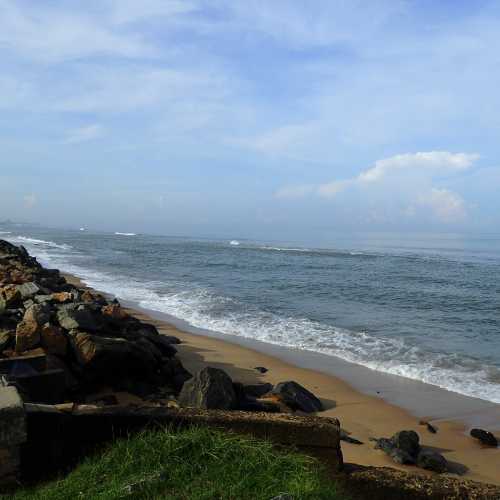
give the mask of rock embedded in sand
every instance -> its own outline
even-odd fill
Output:
[[[287,406],[288,406],[293,410],[300,410],[307,413],[311,413],[321,411],[324,409],[320,400],[313,394],[295,381],[288,381],[277,384],[272,391],[272,394],[279,396]]]
[[[208,409],[220,409],[225,410],[234,409],[237,404],[237,400],[232,381],[230,377],[222,370],[211,367],[207,367],[196,373],[191,379],[184,383],[178,399],[181,406]]]
[[[415,460],[420,450],[419,437],[417,433],[412,430],[408,431],[404,430],[397,433],[391,438],[395,448],[400,449],[404,451]]]
[[[439,473],[443,473],[446,472],[448,466],[445,458],[440,454],[436,452],[429,450],[421,450],[417,457],[417,466],[424,469]]]
[[[482,444],[493,447],[498,447],[498,441],[496,437],[490,432],[482,429],[475,428],[470,431],[470,435],[476,439],[478,439]]]

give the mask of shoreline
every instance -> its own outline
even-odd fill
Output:
[[[361,440],[365,444],[355,445],[343,442],[342,449],[346,463],[383,467],[390,467],[418,474],[432,474],[415,467],[397,465],[382,452],[374,449],[370,437],[388,437],[401,430],[416,430],[420,436],[422,444],[435,449],[444,455],[449,462],[452,473],[463,478],[500,485],[498,466],[500,462],[500,449],[486,448],[466,434],[468,429],[467,419],[481,419],[481,410],[466,412],[462,406],[455,407],[453,418],[445,418],[443,412],[448,402],[439,399],[429,385],[410,380],[410,385],[421,384],[422,396],[427,392],[428,401],[423,412],[417,416],[401,406],[385,400],[376,394],[375,386],[381,387],[373,377],[374,371],[366,368],[372,376],[364,381],[365,391],[355,384],[350,383],[336,374],[326,373],[320,359],[328,356],[284,348],[268,344],[260,343],[267,352],[260,352],[257,342],[241,338],[237,341],[215,333],[185,327],[182,321],[157,311],[147,310],[130,301],[122,301],[123,305],[135,316],[144,321],[154,324],[161,333],[179,337],[183,343],[178,346],[178,355],[185,367],[192,373],[207,365],[223,369],[236,381],[248,384],[269,382],[274,384],[286,380],[295,380],[313,392],[323,401],[325,408],[318,416],[337,417],[354,438]],[[488,416],[500,423],[500,405],[468,397],[474,406],[477,402],[498,407]],[[418,421],[425,416],[438,428],[437,434],[431,434]],[[399,386],[400,396],[415,398],[408,389],[408,381],[399,376],[403,382]],[[69,282],[85,287],[85,283],[77,277],[63,272]],[[268,373],[262,374],[255,370],[256,365],[268,368]],[[354,365],[361,380],[361,376],[358,365]],[[457,399],[461,400],[467,397],[456,394]],[[396,376],[383,374],[390,380]],[[437,388],[437,392],[449,392]],[[391,394],[394,400],[398,394]]]

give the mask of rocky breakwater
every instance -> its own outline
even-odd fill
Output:
[[[110,300],[95,292],[77,287],[67,282],[58,270],[46,269],[22,247],[17,247],[0,239],[0,374],[17,387],[25,402],[48,403],[85,402],[94,394],[123,391],[144,398],[169,398],[178,394],[186,380],[191,377],[176,356],[175,338],[160,335],[154,326],[140,321],[126,312],[116,300]]]

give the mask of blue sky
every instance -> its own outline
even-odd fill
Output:
[[[500,3],[496,1],[272,0],[87,0],[83,2],[46,0],[0,0],[0,217],[75,227],[181,234],[311,240],[321,240],[334,231],[386,231],[493,232],[499,230],[500,146]]]

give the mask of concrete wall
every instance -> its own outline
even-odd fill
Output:
[[[0,492],[3,491],[16,484],[19,476],[20,466],[20,448],[27,438],[25,413],[23,403],[15,387],[6,386],[5,382],[0,379]]]

